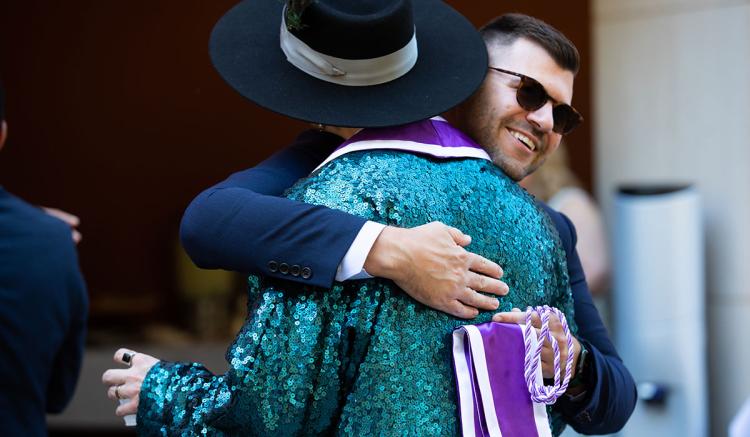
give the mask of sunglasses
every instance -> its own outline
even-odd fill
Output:
[[[516,98],[518,103],[524,110],[532,112],[542,108],[549,101],[553,101],[553,131],[562,135],[570,133],[575,128],[583,121],[583,117],[571,106],[567,104],[558,103],[552,98],[548,94],[541,83],[532,78],[522,74],[494,67],[488,67],[492,70],[519,77],[521,81],[520,86],[517,90]]]

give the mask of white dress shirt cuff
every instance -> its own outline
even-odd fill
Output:
[[[364,269],[365,262],[370,251],[376,240],[386,225],[370,221],[367,221],[361,229],[347,252],[338,267],[335,281],[341,281],[372,278]]]

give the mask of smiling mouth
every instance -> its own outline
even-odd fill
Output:
[[[523,134],[519,132],[513,130],[509,130],[512,136],[518,140],[523,144],[527,147],[526,148],[533,152],[536,150],[536,146],[532,140],[530,138]]]

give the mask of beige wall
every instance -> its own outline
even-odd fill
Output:
[[[595,116],[594,144],[596,189],[607,210],[611,210],[614,187],[623,182],[695,182],[702,196],[706,237],[707,279],[707,303],[709,352],[711,435],[725,435],[729,420],[750,393],[750,380],[747,376],[747,364],[750,360],[750,338],[745,335],[750,314],[750,133],[750,0],[639,0],[633,1],[595,0],[592,5],[594,60],[593,67]],[[675,299],[680,299],[679,290],[673,290]]]

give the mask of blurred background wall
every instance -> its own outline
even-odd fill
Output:
[[[593,92],[596,119],[594,141],[596,192],[606,211],[611,211],[615,188],[622,183],[693,183],[700,194],[705,236],[707,282],[706,311],[708,323],[708,357],[696,355],[695,360],[708,360],[711,423],[710,436],[726,435],[728,422],[750,392],[747,364],[750,360],[750,343],[745,335],[745,322],[750,319],[750,284],[747,265],[750,258],[750,145],[750,80],[750,0],[594,0],[592,4]],[[662,290],[676,300],[683,298],[680,289]]]
[[[57,206],[81,216],[84,240],[79,247],[82,268],[90,288],[92,328],[109,328],[113,323],[141,325],[144,320],[165,319],[176,324],[182,322],[179,308],[175,303],[174,257],[179,220],[186,205],[197,193],[232,172],[251,166],[291,139],[304,125],[258,110],[233,92],[213,71],[207,53],[208,36],[213,24],[234,1],[2,1],[0,12],[0,72],[7,87],[9,139],[0,161],[0,176],[7,189],[36,203]]]

